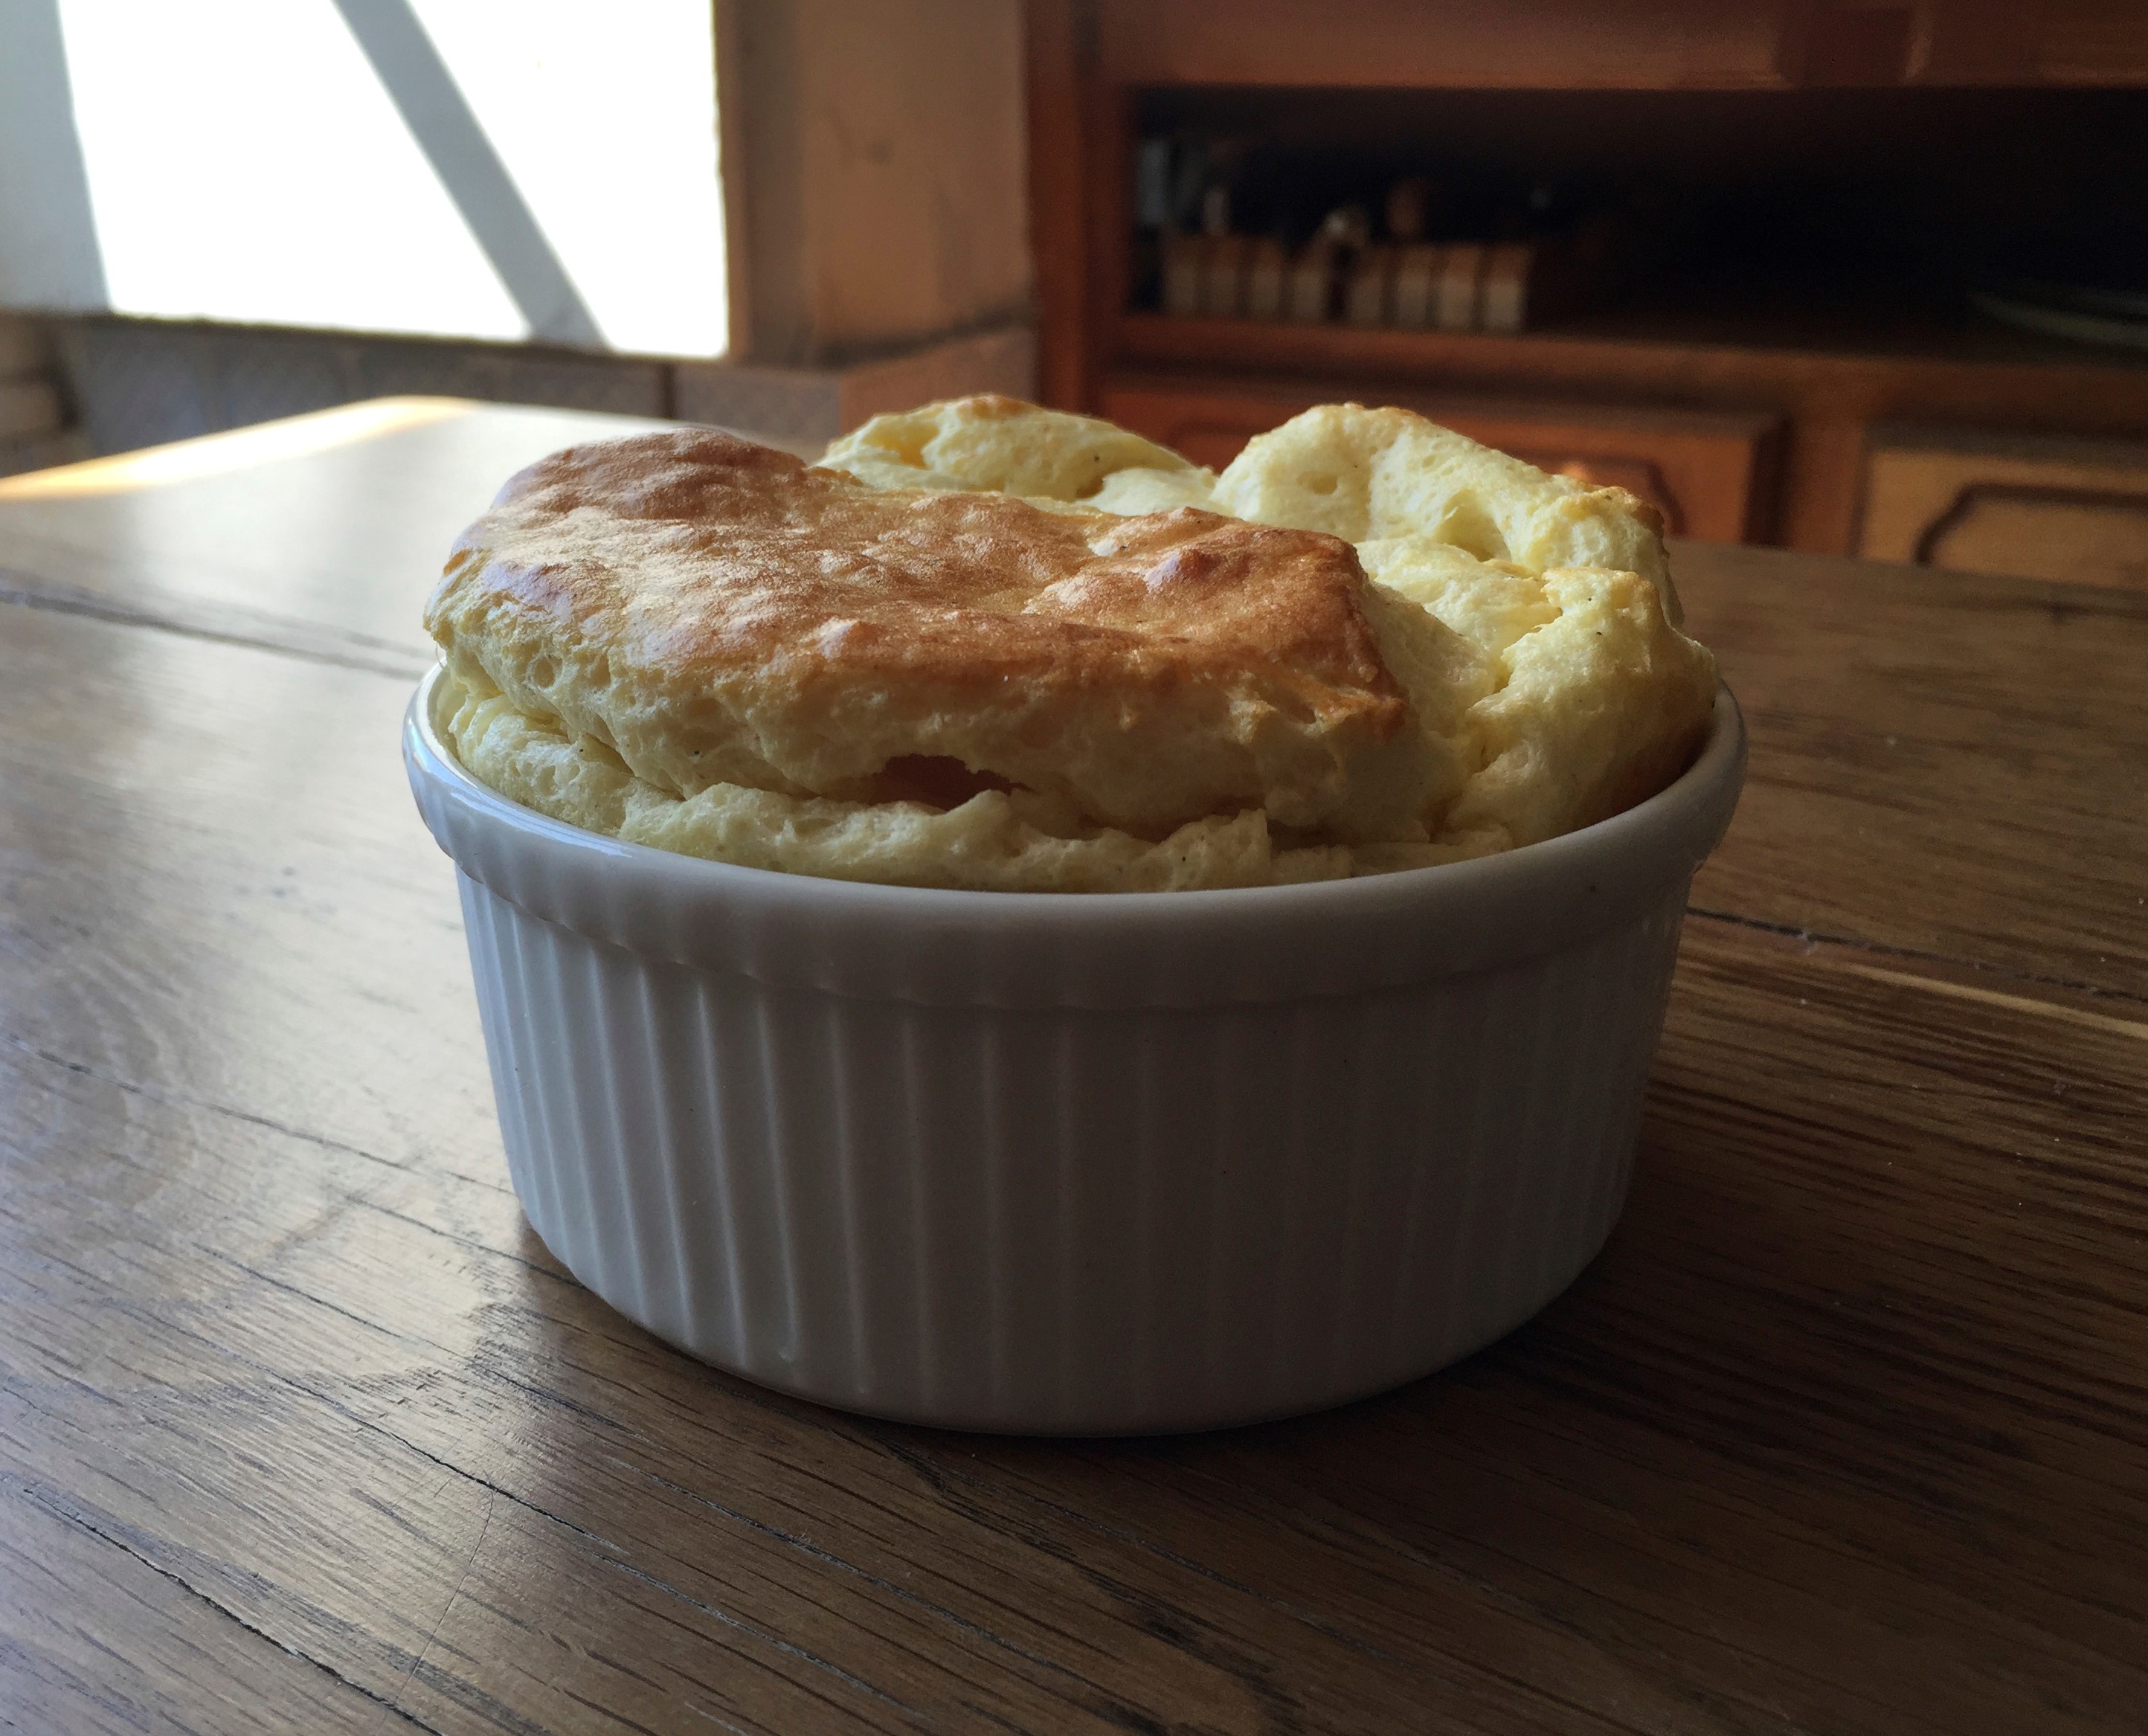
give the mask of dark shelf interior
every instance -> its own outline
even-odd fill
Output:
[[[1296,91],[1202,88],[1143,90],[1135,102],[1137,138],[1172,140],[1182,193],[1188,160],[1207,159],[1206,178],[1229,186],[1233,230],[1298,243],[1337,204],[1362,204],[1378,235],[1387,188],[1407,176],[1430,183],[1430,239],[1527,238],[1593,219],[1616,234],[1616,262],[1588,310],[1544,329],[1602,336],[1629,332],[1710,341],[2074,354],[2126,361],[2139,353],[2016,334],[1970,306],[1973,289],[2029,281],[2148,290],[2148,90],[1934,89],[1721,93]],[[1154,307],[1157,290],[1137,240],[1129,306]]]

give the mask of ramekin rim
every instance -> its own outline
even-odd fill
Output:
[[[405,710],[403,735],[405,760],[453,792],[454,800],[496,825],[540,836],[553,845],[674,876],[705,875],[708,891],[826,898],[887,907],[891,900],[909,904],[919,912],[1016,912],[1053,921],[1093,920],[1107,911],[1134,918],[1167,909],[1219,916],[1226,910],[1250,917],[1264,906],[1280,917],[1315,911],[1339,914],[1354,902],[1373,907],[1405,901],[1408,892],[1449,889],[1458,894],[1519,872],[1548,868],[1558,854],[1574,857],[1577,868],[1599,852],[1611,855],[1674,822],[1679,810],[1704,804],[1715,786],[1735,779],[1747,746],[1742,710],[1726,682],[1719,681],[1705,739],[1687,769],[1661,790],[1619,813],[1549,839],[1481,857],[1345,878],[1257,886],[1098,893],[1061,893],[926,887],[754,867],[632,842],[564,822],[501,794],[474,775],[439,734],[430,715],[429,695],[447,671],[438,662],[421,677]]]

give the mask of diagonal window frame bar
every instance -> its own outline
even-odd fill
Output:
[[[536,340],[590,349],[609,349],[600,329],[409,0],[334,0],[335,6],[388,95]]]

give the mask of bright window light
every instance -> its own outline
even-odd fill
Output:
[[[499,339],[537,339],[644,354],[715,356],[725,349],[725,244],[717,147],[714,48],[708,0],[59,0],[69,79],[98,244],[113,309],[128,314]]]
[[[719,173],[712,0],[420,0],[416,8],[611,347],[623,351],[710,356],[726,346],[725,235]]]

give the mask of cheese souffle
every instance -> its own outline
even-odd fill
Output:
[[[1326,405],[1256,439],[1219,475],[1109,424],[987,396],[879,418],[831,446],[817,466],[714,430],[685,429],[567,449],[521,471],[458,543],[425,615],[447,664],[440,726],[469,771],[505,796],[587,830],[741,865],[854,880],[973,890],[1100,892],[1253,886],[1426,866],[1531,844],[1621,811],[1679,775],[1704,735],[1718,684],[1709,652],[1681,633],[1656,514],[1633,495],[1548,474],[1401,410]]]

